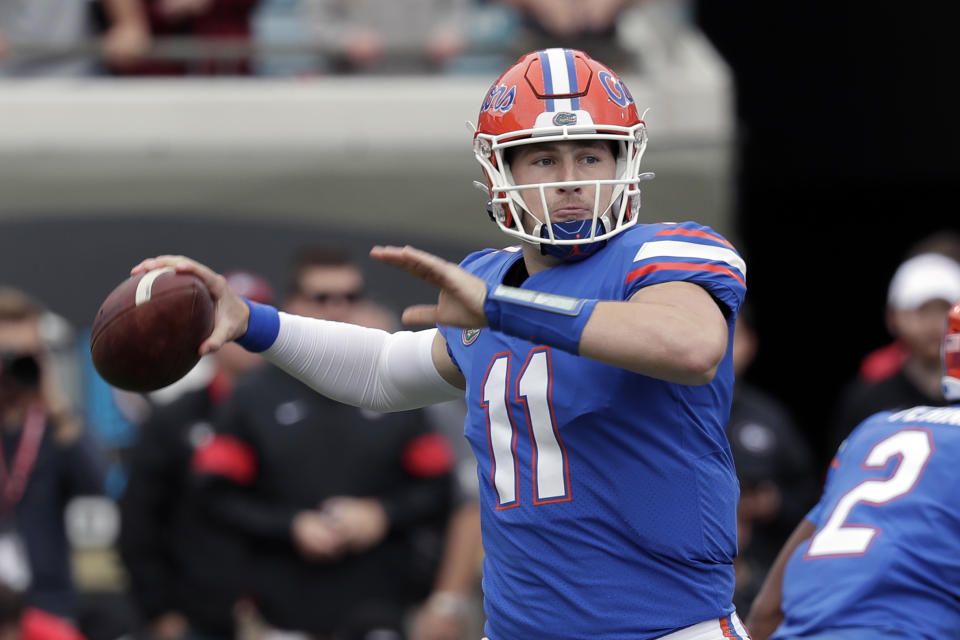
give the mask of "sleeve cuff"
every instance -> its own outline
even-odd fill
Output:
[[[269,305],[256,303],[246,298],[240,298],[249,306],[250,313],[247,330],[244,335],[236,339],[236,343],[248,350],[257,353],[265,351],[276,341],[280,327],[280,321],[277,309]]]

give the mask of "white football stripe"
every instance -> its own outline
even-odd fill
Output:
[[[565,54],[565,50],[561,48],[546,49],[547,56],[549,63],[553,94],[566,94],[570,93],[569,74]]]
[[[736,613],[730,616],[736,632],[744,638],[751,638],[748,631],[743,624]]]
[[[681,241],[651,241],[645,243],[638,251],[633,262],[656,257],[697,258],[714,261],[723,262],[736,269],[746,276],[746,263],[736,252],[726,248]]]
[[[550,68],[550,72],[552,87],[547,90],[552,89],[551,93],[556,94],[567,94],[571,92],[567,62],[564,49],[560,48],[554,48],[552,49],[547,49],[546,53]],[[554,99],[554,111],[572,111],[572,102],[570,98]]]
[[[174,267],[163,267],[163,268],[152,270],[145,274],[138,283],[135,295],[135,305],[138,306],[150,300],[154,281],[162,274],[175,271]]]

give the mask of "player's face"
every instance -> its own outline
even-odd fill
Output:
[[[579,141],[575,142],[554,142],[519,146],[511,158],[510,167],[515,184],[535,184],[576,181],[614,179],[616,172],[616,159],[610,146],[605,141]],[[550,224],[580,219],[592,219],[597,187],[593,185],[571,185],[545,188],[543,200],[538,189],[528,189],[521,192],[522,198],[529,209],[539,221],[545,222],[544,203],[545,198]],[[602,211],[609,205],[613,189],[613,185],[602,185],[599,202]],[[524,216],[524,227],[534,228],[528,216]]]

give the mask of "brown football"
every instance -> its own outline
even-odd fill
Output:
[[[128,391],[149,392],[170,385],[185,375],[199,360],[198,347],[213,330],[215,305],[207,289],[200,279],[190,274],[177,273],[171,268],[161,268],[133,276],[119,284],[103,301],[93,322],[90,343],[92,361],[99,374],[111,385]]]

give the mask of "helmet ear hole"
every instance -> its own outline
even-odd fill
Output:
[[[508,204],[495,203],[492,199],[487,201],[486,206],[486,210],[491,221],[501,224],[509,228],[513,222],[513,216],[511,208]],[[501,198],[506,197],[501,192],[496,198]]]

